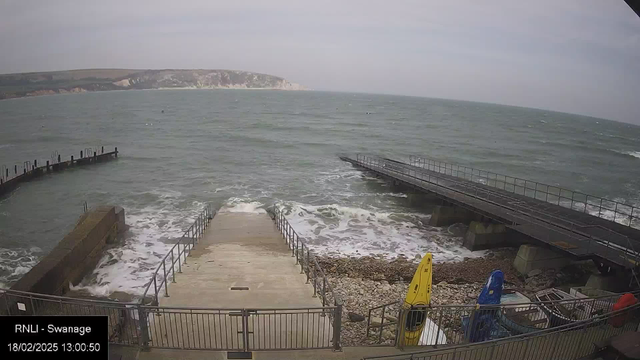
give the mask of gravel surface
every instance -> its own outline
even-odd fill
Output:
[[[374,344],[377,340],[376,335],[368,338],[366,334],[368,312],[371,308],[381,305],[394,303],[385,310],[385,322],[395,321],[398,315],[399,307],[406,294],[408,283],[403,281],[392,283],[367,279],[343,277],[330,277],[329,281],[339,297],[343,300],[342,333],[342,341],[344,346],[357,346]],[[432,305],[451,304],[473,304],[483,285],[482,283],[468,284],[449,284],[444,282],[432,286]],[[384,343],[391,343],[394,336],[393,327],[384,328],[383,337]],[[355,322],[350,320],[349,313],[363,315],[366,320]],[[379,310],[372,314],[372,320],[379,322],[383,312]]]
[[[496,269],[500,269],[504,272],[506,283],[518,286],[523,286],[523,280],[513,266],[513,260],[517,253],[516,249],[507,248],[493,251],[484,258],[467,258],[463,261],[451,263],[433,263],[433,283],[444,281],[451,284],[459,284],[485,282],[489,274]],[[400,257],[390,260],[379,257],[366,256],[358,258],[342,258],[318,257],[318,262],[328,276],[338,276],[367,279],[379,281],[384,280],[391,282],[402,281],[411,282],[420,258],[410,259]]]
[[[378,344],[378,333],[367,336],[366,332],[369,309],[386,304],[390,304],[385,311],[385,323],[396,320],[401,302],[405,297],[408,285],[414,274],[419,259],[400,258],[389,260],[375,257],[341,258],[319,257],[318,261],[328,277],[333,288],[344,303],[342,319],[342,341],[344,346],[356,346]],[[581,281],[590,271],[588,265],[572,265],[560,272],[553,270],[537,271],[527,276],[519,275],[512,265],[517,250],[511,249],[501,249],[490,254],[484,258],[469,258],[457,263],[437,263],[433,265],[432,305],[453,305],[474,304],[477,297],[489,274],[497,268],[505,273],[505,287],[519,291],[532,298],[534,292],[549,287],[561,287],[566,284]],[[393,326],[383,328],[381,343],[392,344],[395,332]],[[382,313],[380,309],[372,313],[371,320],[375,322],[381,322]],[[349,313],[365,316],[363,321],[351,321]],[[450,321],[457,327],[459,322],[457,318]],[[351,316],[354,320],[360,316]]]

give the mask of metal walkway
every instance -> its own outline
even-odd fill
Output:
[[[358,155],[354,158],[345,156],[341,159],[416,189],[435,194],[446,201],[507,225],[512,230],[548,245],[577,259],[591,259],[608,266],[630,269],[640,265],[640,229],[640,209],[604,199],[522,179],[411,156],[409,163],[374,156]],[[614,203],[615,207],[607,203]],[[604,217],[611,217],[613,221]]]

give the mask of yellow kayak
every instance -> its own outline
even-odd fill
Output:
[[[432,253],[427,253],[420,263],[409,286],[403,307],[407,309],[417,306],[425,306],[430,304],[431,291],[432,285]],[[418,345],[425,323],[426,311],[415,310],[405,312],[406,316],[404,320],[405,327],[404,332],[404,345],[410,346],[413,345]]]

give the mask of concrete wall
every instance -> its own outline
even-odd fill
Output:
[[[519,273],[526,274],[535,269],[546,269],[550,268],[559,269],[569,264],[571,260],[551,250],[530,245],[521,245],[515,260],[514,261],[514,266]]]
[[[460,207],[454,206],[436,206],[434,210],[430,219],[429,225],[436,227],[448,226],[457,223],[468,223],[475,220],[480,220],[482,216]]]
[[[464,246],[468,249],[473,251],[494,248],[508,245],[507,240],[507,233],[505,225],[503,224],[486,223],[478,221],[472,221],[464,237]]]
[[[92,271],[102,256],[105,245],[112,243],[116,240],[118,231],[124,228],[124,210],[118,207],[106,206],[91,210],[82,216],[73,230],[61,240],[57,246],[34,267],[10,288],[13,290],[60,295],[68,291],[69,283],[78,284],[87,273]]]

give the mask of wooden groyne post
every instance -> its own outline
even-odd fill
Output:
[[[93,151],[90,147],[80,151],[80,157],[75,159],[72,154],[69,161],[62,161],[61,156],[55,152],[52,155],[51,164],[48,159],[45,165],[38,166],[38,162],[36,158],[32,164],[30,160],[23,163],[22,172],[19,173],[18,165],[14,165],[13,177],[10,177],[10,169],[3,165],[0,174],[0,196],[1,196],[15,189],[20,183],[31,180],[48,173],[60,171],[72,167],[86,165],[95,164],[112,159],[117,158],[119,149],[115,146],[114,151],[104,153],[104,146],[102,146],[99,153],[97,148]]]

